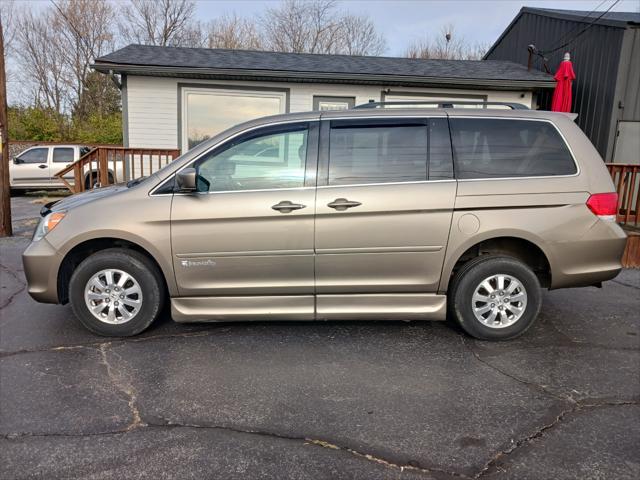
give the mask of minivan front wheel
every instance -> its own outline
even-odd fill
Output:
[[[514,338],[522,334],[533,324],[539,313],[541,306],[540,284],[535,274],[526,264],[512,257],[486,255],[474,259],[463,265],[454,278],[451,290],[452,311],[456,320],[467,333],[475,338],[487,340],[504,340]]]
[[[139,333],[148,327],[158,316],[163,306],[164,294],[163,285],[157,267],[145,256],[139,252],[127,249],[113,248],[92,254],[77,267],[72,276],[69,287],[69,297],[72,309],[83,325],[94,333],[107,336],[130,336]]]

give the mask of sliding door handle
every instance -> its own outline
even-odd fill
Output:
[[[290,213],[291,211],[306,208],[306,205],[293,203],[289,201],[282,201],[277,204],[272,206],[271,208],[282,213]]]
[[[362,205],[361,202],[354,201],[350,201],[343,198],[339,198],[331,202],[326,205],[339,211],[344,211],[344,210]]]

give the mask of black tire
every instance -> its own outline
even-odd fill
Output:
[[[97,173],[89,173],[85,178],[85,190],[91,190],[95,184],[97,180]]]
[[[73,311],[83,325],[92,332],[99,335],[121,337],[136,335],[146,329],[158,317],[164,306],[165,300],[165,291],[161,273],[157,267],[148,257],[134,250],[119,248],[111,248],[94,253],[85,259],[74,271],[71,278],[69,288],[69,298]],[[90,311],[85,301],[85,288],[90,279],[99,272],[106,269],[112,269],[121,270],[132,276],[139,284],[142,295],[142,302],[138,312],[130,320],[115,324],[99,320]]]
[[[512,257],[485,255],[471,260],[462,266],[453,279],[449,295],[451,310],[454,318],[466,333],[478,339],[487,340],[506,340],[516,338],[528,330],[537,318],[541,307],[541,293],[539,281],[535,274],[526,264]],[[521,283],[526,291],[527,299],[526,306],[521,317],[509,326],[498,328],[488,326],[477,319],[473,311],[472,299],[477,287],[487,278],[498,274],[504,274],[512,276]]]

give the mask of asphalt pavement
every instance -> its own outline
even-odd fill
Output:
[[[20,254],[27,245],[39,206],[32,197],[17,197],[13,202],[16,237],[0,240],[0,479],[50,478],[391,479],[640,479],[640,270],[627,270],[603,287],[544,292],[543,309],[537,325],[518,340],[498,343],[475,341],[447,322],[255,322],[179,325],[164,317],[138,338],[110,339],[89,334],[75,319],[69,306],[37,304],[26,294]]]

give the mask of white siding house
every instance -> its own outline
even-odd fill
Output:
[[[520,103],[530,108],[536,108],[536,91],[554,86],[553,78],[541,72],[529,72],[521,66],[510,62],[421,60],[377,57],[357,57],[161,47],[132,45],[97,60],[93,68],[108,74],[120,74],[123,106],[124,146],[136,148],[162,148],[187,150],[199,142],[233,125],[256,117],[280,113],[347,108],[372,101],[460,101]]]

